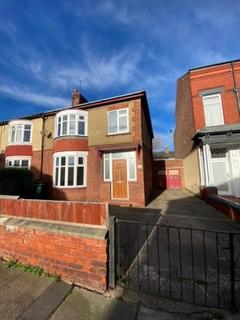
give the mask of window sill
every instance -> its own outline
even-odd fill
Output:
[[[125,131],[127,132],[122,132],[112,133],[108,133],[107,136],[112,136],[119,135],[123,135],[130,134],[130,131]]]
[[[25,146],[26,145],[30,145],[31,147],[32,143],[33,142],[10,142],[12,143],[8,143],[7,146],[23,145]]]
[[[54,141],[62,138],[77,138],[82,139],[83,138],[87,139],[88,137],[88,135],[64,135],[60,136],[54,137],[53,141],[54,139]]]
[[[83,189],[88,187],[84,185],[85,186],[53,186],[54,189]]]

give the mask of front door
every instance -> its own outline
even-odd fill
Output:
[[[218,189],[218,193],[221,195],[227,195],[231,193],[230,186],[230,175],[228,163],[228,159],[222,158],[223,159],[220,158],[216,159],[212,159],[212,163],[213,179],[214,184]]]
[[[128,194],[127,175],[127,167],[125,158],[120,160],[113,160],[112,163],[112,170],[113,174],[112,185],[112,198],[115,199],[128,199]]]

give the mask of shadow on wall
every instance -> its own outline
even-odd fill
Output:
[[[54,194],[53,191],[53,181],[52,176],[44,173],[42,173],[42,177],[39,169],[35,167],[31,167],[31,171],[32,171],[36,180],[36,188],[34,198],[41,199],[51,200],[55,200],[56,196],[56,191]],[[57,189],[57,200],[68,200],[65,194],[61,189]],[[41,176],[41,180],[38,178]]]

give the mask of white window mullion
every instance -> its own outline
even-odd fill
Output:
[[[74,158],[74,186],[77,186],[77,170],[78,160],[78,156],[75,155]]]

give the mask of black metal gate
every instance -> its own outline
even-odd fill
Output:
[[[240,233],[225,232],[161,225],[153,225],[144,223],[121,220],[112,217],[110,232],[110,275],[109,282],[112,287],[116,285],[132,290],[208,307],[227,309],[234,312],[240,308]]]

